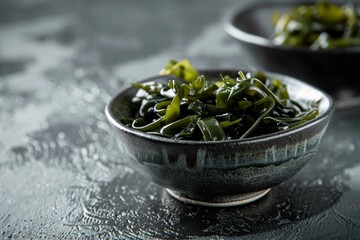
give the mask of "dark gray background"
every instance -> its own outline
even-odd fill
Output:
[[[177,238],[232,239],[240,236],[245,239],[359,239],[360,229],[360,129],[360,107],[336,112],[317,155],[292,179],[274,188],[266,197],[255,203],[239,207],[214,209],[182,204],[168,196],[160,187],[148,181],[128,167],[115,146],[111,130],[104,117],[104,107],[111,97],[131,82],[156,74],[169,59],[189,58],[196,67],[220,67],[251,68],[243,58],[236,42],[227,35],[223,28],[226,14],[245,2],[232,0],[185,1],[107,0],[9,0],[0,2],[0,239],[110,239],[172,239]]]

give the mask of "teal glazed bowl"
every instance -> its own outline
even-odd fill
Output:
[[[133,88],[127,88],[114,97],[106,106],[105,113],[108,120],[113,127],[116,141],[122,153],[119,157],[126,158],[130,166],[152,181],[165,188],[170,195],[184,202],[208,206],[232,206],[250,202],[262,197],[273,187],[289,179],[303,167],[316,152],[334,111],[334,105],[331,97],[321,90],[301,81],[284,75],[265,73],[270,77],[279,79],[287,85],[289,93],[294,99],[311,100],[321,100],[320,107],[320,115],[316,118],[296,127],[279,132],[240,140],[229,140],[209,142],[184,140],[176,140],[148,134],[128,127],[121,123],[119,118],[133,115],[129,102],[138,89]],[[209,77],[218,77],[220,73],[235,76],[239,70],[206,70],[200,72]],[[167,82],[173,76],[154,76],[141,82],[154,81]]]

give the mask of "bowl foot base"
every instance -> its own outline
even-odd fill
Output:
[[[203,198],[195,197],[182,193],[166,188],[166,190],[170,195],[176,199],[185,203],[188,203],[196,205],[211,207],[225,207],[236,206],[245,204],[250,203],[259,199],[265,196],[271,189],[271,188],[255,192],[239,194],[236,195],[224,196],[213,198]]]

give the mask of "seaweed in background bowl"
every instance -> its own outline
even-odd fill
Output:
[[[360,45],[360,18],[353,3],[347,3],[337,4],[324,1],[319,1],[315,3],[300,4],[293,7],[293,9],[288,12],[282,13],[278,12],[274,12],[272,18],[274,26],[273,43],[276,45],[286,45],[294,47],[308,47],[312,50],[330,50],[340,48],[350,48]]]
[[[274,32],[274,26],[271,20],[273,16],[274,12],[287,13],[300,4],[313,4],[313,2],[260,2],[248,4],[243,6],[230,15],[226,23],[225,28],[228,34],[235,38],[240,44],[243,56],[247,59],[250,66],[262,70],[281,73],[298,78],[315,85],[326,91],[335,98],[337,107],[345,108],[360,104],[360,82],[358,78],[358,68],[360,56],[360,46],[342,48],[313,50],[307,46],[300,46],[294,47],[287,45],[275,45],[272,40]],[[354,2],[353,5],[358,12],[358,3]]]

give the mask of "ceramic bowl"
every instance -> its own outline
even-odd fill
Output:
[[[126,158],[131,166],[150,180],[167,189],[170,194],[180,200],[191,203],[209,206],[230,206],[246,203],[257,199],[264,195],[273,187],[290,178],[302,168],[316,152],[332,115],[334,110],[333,102],[330,96],[321,90],[293,78],[281,75],[266,73],[270,77],[278,78],[288,86],[288,91],[294,99],[313,100],[321,99],[320,110],[320,116],[300,126],[280,132],[241,140],[229,140],[210,142],[182,140],[175,140],[148,134],[127,127],[118,120],[119,116],[132,116],[131,109],[129,105],[131,99],[137,90],[133,88],[128,88],[122,91],[107,104],[105,112],[108,120],[113,127],[116,140],[122,153],[118,158]],[[229,71],[221,70],[201,71],[207,77],[218,77],[220,73],[236,76],[238,70]],[[165,76],[157,76],[143,80],[143,82],[152,81],[168,82],[173,77]]]
[[[360,47],[345,48],[333,50],[320,50],[314,51],[307,47],[301,47],[279,46],[272,44],[271,38],[274,27],[271,20],[272,15],[275,11],[279,11],[283,13],[287,12],[296,4],[302,3],[295,1],[284,1],[280,2],[260,2],[244,5],[229,15],[225,25],[226,32],[237,40],[240,44],[241,48],[241,52],[251,67],[267,71],[276,72],[302,79],[324,90],[334,97],[341,107],[344,104],[354,105],[356,100],[360,101],[360,82],[357,77],[359,73],[358,69],[360,56]]]

